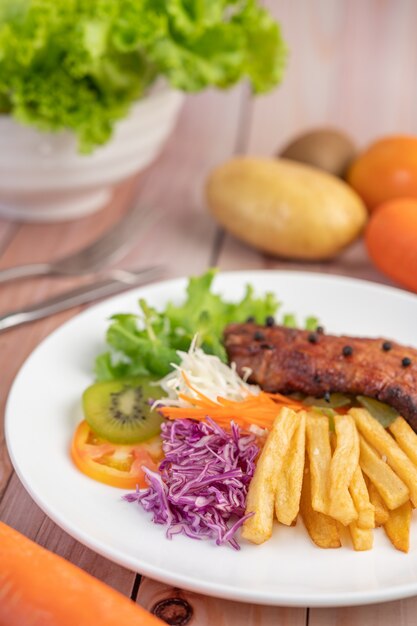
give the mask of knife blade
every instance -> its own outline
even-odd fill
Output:
[[[34,305],[9,312],[0,316],[0,334],[14,327],[44,318],[68,309],[119,293],[132,287],[141,285],[161,276],[164,270],[162,266],[154,266],[138,270],[115,270],[110,273],[112,277],[95,283],[90,283],[44,300]]]

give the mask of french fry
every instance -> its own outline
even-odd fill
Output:
[[[328,514],[336,520],[340,521],[343,525],[347,526],[358,519],[358,514],[349,491],[349,486],[351,483],[353,475],[359,463],[359,439],[357,430],[354,421],[350,415],[339,415],[335,417],[336,441],[336,447],[330,465],[330,500]]]
[[[359,464],[356,468],[349,486],[349,490],[355,507],[358,513],[358,518],[356,524],[359,529],[371,529],[375,527],[375,509],[370,500],[368,489]]]
[[[308,460],[306,456],[306,463],[304,473],[303,483],[300,504],[300,511],[302,519],[310,537],[317,546],[323,548],[339,548],[341,545],[337,522],[328,516],[314,510],[312,506],[311,475]]]
[[[409,539],[412,508],[410,501],[408,501],[400,507],[389,512],[389,518],[384,525],[384,529],[389,539],[396,549],[405,552],[409,552]]]
[[[417,435],[410,426],[403,418],[399,416],[392,423],[389,427],[390,432],[393,434],[398,445],[414,464],[417,466]]]
[[[408,552],[412,507],[417,501],[417,436],[402,418],[397,418],[390,426],[391,436],[365,409],[351,409],[348,414],[334,416],[335,433],[330,433],[328,416],[315,413],[296,412],[285,406],[278,413],[260,456],[248,492],[246,512],[254,514],[243,524],[242,536],[256,544],[262,543],[272,536],[274,507],[278,521],[288,526],[295,525],[299,512],[312,541],[321,548],[337,548],[341,546],[341,538],[348,531],[355,551],[370,550],[373,545],[373,528],[382,525],[392,544],[399,550]]]
[[[407,456],[395,441],[384,428],[366,409],[354,408],[349,411],[355,421],[358,428],[361,433],[378,452],[382,456],[386,456],[388,463],[395,472],[408,487],[410,494],[410,499],[415,507],[417,505],[417,468]]]
[[[374,507],[375,515],[375,526],[378,527],[385,524],[389,517],[389,511],[384,502],[378,491],[372,482],[368,481],[367,487],[368,487],[369,498],[371,502]]]
[[[298,422],[295,412],[284,406],[279,412],[274,422],[270,433],[267,438],[257,463],[254,475],[249,486],[246,509],[246,513],[255,513],[243,523],[242,536],[252,542],[259,544],[269,539],[272,533],[274,513],[274,502],[278,479],[292,438]]]
[[[291,440],[287,455],[283,465],[281,473],[279,475],[275,498],[275,510],[278,521],[289,526],[296,520],[299,510],[302,485],[305,460],[305,442],[306,416],[305,412],[301,412],[296,415],[298,422],[297,428]]]
[[[409,498],[409,490],[405,483],[400,479],[387,463],[382,460],[375,451],[361,435],[360,438],[360,465],[363,471],[374,485],[381,496],[388,509],[392,510],[397,508],[406,502]]]
[[[349,529],[353,545],[355,551],[364,551],[372,549],[373,543],[373,530],[370,528],[366,529],[360,528],[356,522],[352,522],[349,526]]]
[[[327,514],[329,506],[329,483],[330,473],[331,451],[329,433],[329,420],[327,416],[313,413],[307,414],[306,429],[306,447],[307,447],[311,477],[312,508],[316,511]]]

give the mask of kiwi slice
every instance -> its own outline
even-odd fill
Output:
[[[160,387],[151,384],[152,378],[135,378],[98,382],[87,388],[84,392],[82,400],[85,418],[91,429],[99,436],[111,442],[121,444],[130,444],[144,441],[158,434],[163,418],[159,412],[151,409],[151,403],[162,396],[163,392]]]

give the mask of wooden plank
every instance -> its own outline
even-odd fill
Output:
[[[352,277],[394,286],[396,285],[374,267],[369,259],[361,238],[347,248],[337,257],[328,261],[316,262],[291,261],[277,258],[262,253],[241,242],[231,235],[226,234],[215,263],[223,270],[266,269],[288,270],[292,271],[311,272],[326,274],[333,274]]]
[[[417,84],[415,78],[417,67],[417,41],[414,35],[414,25],[417,20],[417,4],[412,0],[387,0],[382,3],[378,0],[340,0],[332,3],[327,0],[283,0],[279,2],[267,0],[266,4],[281,23],[284,36],[289,48],[289,60],[282,87],[267,96],[257,99],[249,131],[248,148],[250,152],[266,155],[274,153],[300,132],[318,126],[336,126],[350,133],[361,147],[378,136],[396,133],[416,133]]]
[[[132,180],[116,191],[112,205],[99,214],[71,223],[49,224],[27,224],[20,226],[0,259],[0,268],[28,262],[39,262],[58,257],[82,246],[96,237],[113,223],[124,210],[137,183]],[[14,329],[0,335],[0,351],[2,355],[2,363],[7,364],[3,371],[0,381],[0,415],[3,415],[8,391],[15,376],[21,365],[36,345],[62,323],[78,312],[77,308],[27,326]],[[75,278],[57,278],[17,281],[0,286],[0,315],[10,310],[21,307],[67,290],[81,283],[85,279]],[[3,420],[0,420],[0,498],[10,476],[11,468],[5,448],[3,432]]]
[[[273,626],[305,626],[305,610],[290,608],[269,607],[211,598],[197,593],[185,591],[146,579],[140,585],[137,600],[139,604],[148,610],[153,612],[170,624],[174,624],[178,626]]]
[[[241,90],[237,89],[226,94],[213,91],[190,97],[187,101],[176,132],[167,144],[163,155],[144,179],[139,189],[138,201],[154,207],[156,212],[162,212],[162,218],[151,229],[147,237],[129,255],[122,265],[133,267],[141,263],[163,263],[167,269],[167,277],[200,273],[209,264],[217,231],[216,226],[206,211],[202,191],[207,173],[214,165],[228,157],[234,148],[239,121],[240,99]]]
[[[318,609],[310,610],[310,614],[308,626],[352,626],[356,625],[361,626],[391,626],[394,624],[397,626],[412,626],[416,623],[417,597],[405,600],[374,605],[328,609]]]
[[[133,177],[115,189],[111,202],[99,212],[77,220],[52,223],[24,223],[12,226],[16,231],[14,238],[0,257],[0,269],[20,263],[33,263],[49,261],[73,252],[94,240],[115,223],[131,202],[138,183],[138,177]],[[9,283],[7,287],[16,287],[19,291],[24,282],[40,285],[42,282],[32,280]],[[1,287],[3,295],[5,287]],[[57,281],[51,281],[52,286]],[[49,284],[45,290],[50,288]]]
[[[0,254],[1,256],[18,230],[19,226],[10,222],[6,221],[0,219]]]

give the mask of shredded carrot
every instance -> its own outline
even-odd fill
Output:
[[[279,394],[271,394],[260,391],[259,395],[248,395],[245,399],[238,401],[230,400],[219,396],[216,403],[194,388],[184,376],[187,386],[198,395],[198,399],[182,393],[178,397],[191,405],[185,408],[165,406],[159,409],[167,419],[175,419],[188,418],[200,421],[209,416],[223,427],[229,427],[232,420],[244,428],[253,424],[263,428],[270,428],[278,412],[279,406],[286,406],[296,409],[302,408],[302,403]]]

